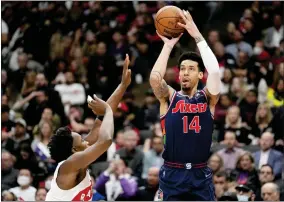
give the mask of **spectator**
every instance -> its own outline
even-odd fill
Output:
[[[208,165],[210,169],[211,167],[213,174],[218,173],[218,172],[223,170],[223,168],[224,164],[222,159],[219,155],[215,153],[216,154],[211,155],[211,157],[209,158]]]
[[[238,106],[232,106],[228,109],[225,121],[225,125],[220,131],[218,139],[221,141],[225,138],[224,137],[225,132],[223,131],[229,130],[235,132],[237,139],[238,143],[240,143],[239,146],[248,145],[251,143],[251,139],[249,137],[250,131],[250,127],[248,127],[246,123],[242,122],[242,118],[240,116],[240,110]]]
[[[214,46],[216,43],[220,41],[220,35],[218,30],[211,30],[210,32],[209,30],[208,37],[208,43],[210,46]]]
[[[124,148],[119,149],[117,152],[117,153],[119,156],[131,170],[133,175],[139,178],[140,176],[141,178],[142,170],[143,156],[144,158],[142,151],[140,151],[137,147],[136,148],[138,139],[137,137],[137,133],[133,130],[129,130],[125,132],[124,133]]]
[[[221,89],[220,93],[224,94],[229,93],[230,88],[233,76],[232,70],[228,68],[225,68],[224,70],[224,74],[223,76]]]
[[[20,153],[19,152],[20,145],[25,143],[29,144],[31,143],[31,139],[29,134],[26,131],[26,129],[27,125],[24,119],[20,118],[15,121],[15,128],[12,133],[11,137],[9,138],[4,146],[4,148],[13,154],[15,154],[16,156]]]
[[[10,118],[10,110],[9,106],[2,103],[1,108],[1,126],[2,136],[4,132],[9,133],[15,125],[15,124]],[[3,140],[3,137],[2,138]]]
[[[235,43],[229,44],[231,45],[226,46],[225,51],[226,49],[226,53],[229,53],[234,56],[235,59],[237,59],[237,57],[239,50],[246,53],[250,56],[252,56],[253,52],[251,45],[244,41],[243,42],[243,37],[242,33],[238,30],[235,30],[233,33],[233,38]]]
[[[227,190],[228,189],[227,184],[227,174],[225,172],[221,171],[222,172],[215,173],[213,177],[213,181],[215,188],[215,194],[217,198],[218,199],[222,197],[220,196],[224,196],[223,195]]]
[[[265,47],[270,48],[274,48],[279,47],[280,41],[284,37],[283,33],[284,31],[284,27],[282,23],[282,19],[281,15],[277,14],[275,14],[273,20],[273,26],[265,30],[265,36],[264,41]]]
[[[143,165],[142,178],[142,179],[146,179],[148,175],[148,172],[151,167],[155,167],[160,168],[163,164],[164,160],[163,162],[162,153],[164,148],[163,147],[163,138],[161,137],[156,136],[152,138],[152,149],[144,153]]]
[[[68,114],[70,106],[71,105],[82,105],[85,103],[86,97],[84,88],[82,84],[74,82],[76,81],[72,72],[66,72],[65,75],[66,80],[66,84],[58,84],[55,86],[55,90],[58,91],[61,97],[62,102],[65,108],[65,113]]]
[[[225,123],[225,120],[228,108],[232,105],[232,101],[229,96],[228,94],[221,94],[219,100],[219,101],[215,107],[214,119],[218,129],[222,128]]]
[[[271,88],[268,89],[267,94],[267,100],[271,103],[272,107],[279,107],[284,105],[284,79],[278,79],[280,80],[276,81],[275,89]]]
[[[245,99],[239,104],[241,113],[242,120],[245,122],[250,126],[255,125],[255,117],[258,105],[257,100],[257,91],[255,90],[249,90],[246,94]]]
[[[225,146],[226,144],[226,148],[222,149],[216,153],[222,158],[224,165],[225,166],[223,166],[225,170],[227,169],[231,169],[231,170],[235,168],[237,160],[240,156],[244,154],[245,151],[241,149],[236,147],[237,144],[236,135],[234,132],[230,131],[226,131],[224,141]]]
[[[261,166],[259,174],[259,178],[261,185],[261,186],[265,184],[265,183],[272,182],[273,182],[275,177],[273,172],[273,168],[268,164],[265,164]]]
[[[260,184],[259,182],[258,175],[258,174],[255,168],[254,167],[254,160],[251,154],[247,152],[242,155],[241,155],[237,161],[236,166],[236,170],[232,171],[233,175],[235,176],[236,182],[240,185],[245,185],[249,186],[254,192]]]
[[[95,189],[101,193],[101,194],[105,195],[108,201],[113,200],[119,200],[128,199],[136,194],[137,188],[137,183],[135,179],[128,173],[127,172],[127,168],[125,165],[124,161],[121,159],[116,159],[111,162],[108,169],[99,176],[96,183]]]
[[[120,149],[124,147],[124,132],[122,131],[118,131],[116,135],[115,141],[112,144],[107,151],[107,160],[110,161],[114,159],[115,155],[116,152]]]
[[[30,71],[26,73],[23,83],[23,86],[21,90],[21,95],[24,97],[28,96],[30,93],[36,90],[35,79],[36,81],[36,73],[32,71]]]
[[[19,186],[9,189],[9,191],[13,193],[17,198],[18,200],[25,201],[35,201],[35,196],[36,190],[32,185],[31,187],[32,181],[32,175],[30,170],[26,169],[21,169],[18,176],[17,181],[19,185]]]
[[[8,45],[9,39],[9,28],[6,22],[2,19],[1,20],[1,41],[2,47],[4,44],[4,46]]]
[[[13,193],[6,190],[2,192],[2,199],[0,200],[5,201],[17,201],[17,198]]]
[[[2,149],[1,160],[1,174],[2,178],[1,179],[1,191],[7,190],[11,188],[16,186],[18,173],[18,170],[14,168],[14,166],[15,160],[10,152],[3,150]]]
[[[273,130],[271,122],[273,117],[273,115],[270,106],[269,107],[268,103],[263,103],[258,105],[257,110],[255,116],[256,124],[253,126],[252,131],[253,135],[256,137],[260,137],[262,133],[267,132],[272,132]]]
[[[135,200],[140,201],[154,201],[155,196],[159,186],[159,171],[160,169],[156,167],[152,167],[148,169],[147,180],[146,186],[139,187],[135,197]]]
[[[274,144],[274,137],[272,133],[268,132],[264,132],[261,136],[260,141],[260,146],[261,150],[254,153],[254,157],[256,164],[255,163],[256,168],[260,169],[263,166],[261,165],[269,164],[272,168],[273,166],[273,171],[276,178],[280,177],[282,170],[282,164],[283,154],[271,148]]]
[[[264,184],[261,188],[261,194],[263,201],[280,201],[280,191],[278,186],[274,183],[268,183]]]
[[[251,190],[248,186],[244,185],[239,185],[235,188],[237,192],[237,195],[238,201],[254,201],[255,196],[254,196],[253,192],[254,194],[253,190]]]
[[[46,195],[47,194],[47,190],[44,188],[38,188],[35,195],[35,200],[38,201],[45,201]]]

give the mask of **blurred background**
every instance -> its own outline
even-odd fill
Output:
[[[157,200],[158,179],[159,169],[162,164],[163,139],[159,119],[159,104],[148,84],[149,73],[159,54],[163,43],[156,34],[153,17],[159,9],[167,5],[174,5],[190,11],[198,27],[218,59],[222,78],[222,87],[220,99],[215,111],[215,128],[213,136],[212,153],[208,163],[214,174],[215,193],[218,200],[237,200],[242,201],[253,200],[276,201],[283,198],[284,186],[283,156],[284,146],[284,58],[283,22],[284,3],[280,1],[246,2],[175,2],[171,1],[103,2],[64,1],[60,2],[43,1],[33,2],[15,2],[2,1],[1,14],[1,145],[2,200],[10,201],[17,200],[27,201],[44,200],[50,185],[56,165],[50,157],[47,147],[50,138],[59,127],[67,125],[74,131],[84,135],[88,134],[94,123],[95,117],[87,107],[86,97],[95,93],[106,101],[119,83],[126,52],[130,55],[130,68],[132,72],[132,83],[114,115],[115,121],[115,130],[114,141],[109,150],[90,166],[94,184],[93,200]],[[189,50],[197,50],[194,40],[186,33],[172,52],[165,77],[166,82],[174,88],[179,89],[177,58],[183,52]],[[111,167],[115,168],[108,179],[106,173]],[[207,74],[200,84],[200,89],[205,83]]]

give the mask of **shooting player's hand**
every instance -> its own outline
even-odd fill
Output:
[[[126,86],[127,88],[130,85],[131,81],[131,71],[132,70],[128,69],[130,61],[129,59],[129,55],[127,53],[126,55],[126,59],[125,57],[123,68],[122,79],[121,84]]]
[[[94,94],[93,96],[93,100],[89,95],[88,98],[88,106],[91,110],[92,108],[93,113],[95,113],[97,115],[104,115],[107,108],[110,107],[106,102],[99,98]]]

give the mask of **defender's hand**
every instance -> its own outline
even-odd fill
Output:
[[[107,108],[110,107],[106,102],[99,98],[94,94],[93,96],[93,100],[89,95],[88,98],[88,106],[91,110],[92,108],[93,113],[95,113],[97,115],[104,115]]]
[[[131,81],[131,71],[132,70],[128,69],[130,61],[129,59],[129,55],[127,54],[126,54],[126,58],[125,58],[123,67],[122,78],[121,84],[127,87],[130,85]]]
[[[183,18],[184,24],[182,23],[178,23],[179,26],[182,27],[187,30],[190,35],[194,38],[200,37],[201,35],[201,34],[193,20],[192,16],[191,15],[188,11],[182,10],[184,11],[180,11],[180,16]]]
[[[175,45],[179,40],[183,34],[184,33],[182,33],[176,38],[169,39],[159,34],[157,30],[156,31],[157,35],[161,38],[168,47],[173,48]]]

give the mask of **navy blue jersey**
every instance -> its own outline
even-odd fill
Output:
[[[212,141],[213,121],[206,95],[203,89],[196,92],[192,98],[189,98],[189,96],[183,95],[179,92],[174,92],[167,113],[161,117],[161,124],[164,137],[164,149],[163,157],[165,161],[180,163],[192,163],[196,164],[206,162],[210,155],[210,149]]]

